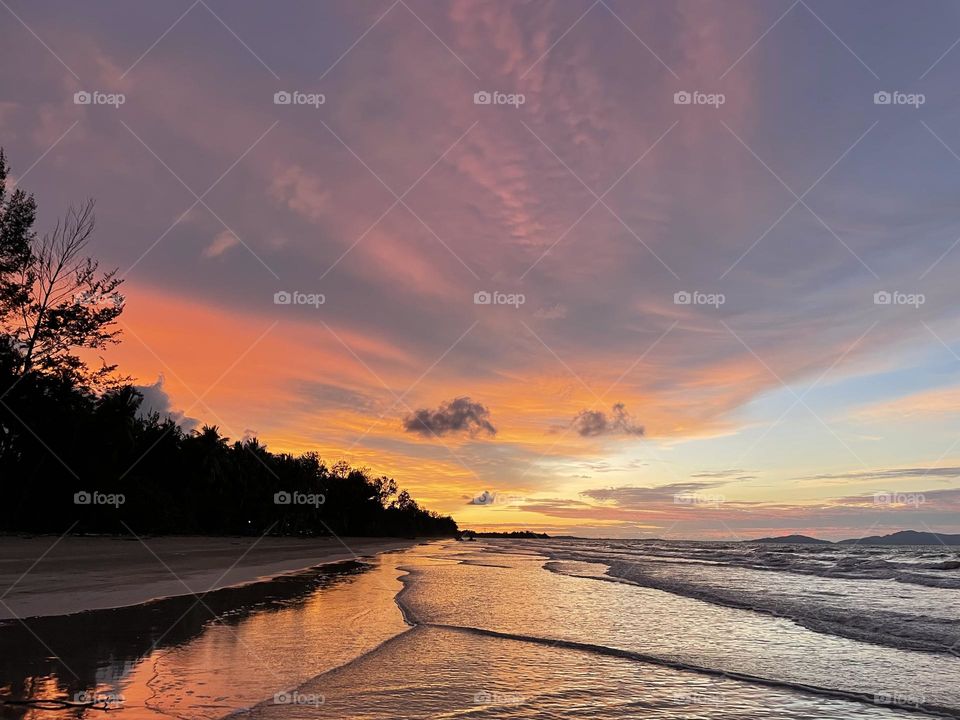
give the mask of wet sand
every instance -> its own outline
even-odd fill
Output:
[[[159,598],[179,596],[243,584],[323,564],[344,561],[413,545],[417,541],[392,538],[328,538],[184,537],[130,538],[40,536],[36,537],[0,537],[0,620],[66,614],[89,610],[123,607]]]

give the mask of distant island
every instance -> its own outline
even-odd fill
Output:
[[[883,536],[871,536],[859,539],[850,539],[839,541],[839,544],[893,545],[937,545],[960,546],[960,534],[948,534],[906,530]]]
[[[777,537],[767,537],[746,541],[749,543],[791,544],[833,544],[829,541],[815,538],[808,536],[796,534]]]
[[[901,546],[918,545],[935,545],[960,546],[960,534],[950,534],[905,530],[882,536],[870,536],[862,538],[854,538],[842,540],[836,543],[803,535],[796,534],[778,537],[768,537],[744,541],[744,543],[781,544],[806,544],[879,545]]]

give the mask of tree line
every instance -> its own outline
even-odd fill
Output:
[[[51,231],[41,236],[34,229],[38,209],[34,197],[19,188],[8,189],[9,165],[0,148],[0,490],[0,531],[62,533],[66,530],[89,533],[425,536],[456,535],[456,521],[423,508],[393,480],[341,462],[328,465],[314,452],[297,455],[271,452],[255,438],[230,442],[214,425],[188,432],[168,417],[142,411],[143,395],[112,365],[91,366],[86,358],[120,341],[118,321],[125,304],[116,270],[104,271],[85,252],[95,226],[92,200],[67,212]]]

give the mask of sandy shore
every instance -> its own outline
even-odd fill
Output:
[[[128,606],[158,598],[196,593],[249,582],[326,563],[346,560],[413,545],[416,541],[388,538],[343,538],[343,542],[333,538],[254,538],[163,537],[138,540],[134,538],[44,537],[28,538],[0,537],[0,619],[66,614],[87,610]]]

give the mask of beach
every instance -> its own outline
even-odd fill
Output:
[[[956,623],[954,549],[920,548],[744,546],[740,544],[585,540],[487,540],[469,543],[436,540],[372,554],[242,585],[120,608],[0,623],[0,683],[6,696],[24,700],[90,698],[110,705],[111,717],[130,720],[250,718],[254,719],[435,717],[452,713],[482,718],[685,718],[894,719],[926,714],[960,717],[960,661],[950,647],[931,645],[932,627]],[[55,720],[63,712],[8,705],[0,716],[20,720]]]
[[[355,559],[361,556],[407,547],[415,543],[410,540],[374,538],[198,537],[8,537],[0,537],[0,620],[19,617],[59,615],[139,604],[155,599],[209,591],[254,581],[323,564]]]

